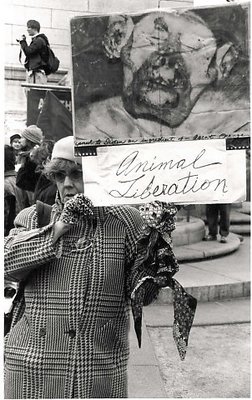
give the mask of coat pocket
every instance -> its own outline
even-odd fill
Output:
[[[12,329],[11,329],[6,338],[5,347],[5,356],[7,357],[9,353],[12,353],[19,352],[26,349],[28,345],[30,338],[30,325],[26,316],[24,314],[22,317]]]
[[[113,320],[110,319],[104,324],[96,328],[94,339],[95,351],[99,352],[102,351],[111,350],[115,347],[116,343],[118,340],[117,333]]]
[[[94,338],[94,348],[97,353],[118,351],[124,353],[124,352],[128,353],[129,348],[128,339],[128,329],[129,331],[128,323],[124,326],[118,326],[118,320],[109,319],[109,320],[96,328]]]

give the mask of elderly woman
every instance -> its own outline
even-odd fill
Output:
[[[42,227],[38,227],[38,213],[35,205],[23,210],[16,218],[15,225],[6,239],[5,252],[5,264],[6,278],[23,282],[24,291],[18,304],[15,308],[11,328],[5,339],[5,398],[110,398],[127,397],[127,363],[129,351],[128,339],[129,319],[129,298],[133,294],[132,301],[138,337],[140,342],[142,305],[150,303],[157,294],[161,283],[151,281],[155,275],[152,268],[140,268],[142,254],[146,253],[143,245],[140,257],[136,257],[138,240],[142,233],[144,220],[137,209],[130,207],[94,207],[84,194],[81,159],[73,156],[73,137],[67,137],[58,141],[54,147],[51,160],[46,167],[47,174],[56,182],[58,190],[55,204],[51,207],[50,222]]]

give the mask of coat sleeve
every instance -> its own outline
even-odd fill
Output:
[[[60,238],[54,246],[52,242],[53,236],[53,223],[41,228],[37,228],[37,218],[36,207],[35,205],[21,211],[17,216],[14,222],[14,227],[5,239],[4,252],[5,250],[5,278],[16,281],[24,280],[30,272],[37,268],[42,267],[52,260],[60,257],[62,249],[62,238]]]
[[[40,53],[41,51],[45,46],[45,42],[42,38],[38,37],[36,40],[32,41],[30,45],[27,44],[26,40],[24,40],[20,41],[20,45],[26,56],[34,55]]]

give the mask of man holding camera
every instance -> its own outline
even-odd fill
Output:
[[[27,82],[32,83],[45,84],[47,81],[47,77],[44,68],[47,64],[48,54],[48,48],[49,42],[45,34],[40,33],[40,23],[35,20],[29,20],[27,23],[27,31],[29,35],[32,39],[30,45],[27,44],[25,35],[22,35],[21,39],[16,39],[20,46],[26,57],[24,65],[27,71]]]

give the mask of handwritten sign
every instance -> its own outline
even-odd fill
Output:
[[[139,145],[108,147],[97,148],[97,156],[83,159],[83,163],[85,187],[85,192],[95,205],[132,204],[151,202],[156,200],[179,203],[210,203],[217,202],[226,203],[244,200],[246,183],[245,168],[245,158],[244,151],[238,151],[234,152],[226,151],[225,140],[213,140],[209,141],[192,141],[177,143],[158,143]]]

